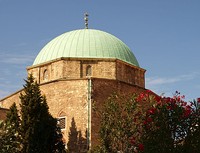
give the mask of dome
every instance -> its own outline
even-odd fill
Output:
[[[36,58],[33,64],[34,65],[40,64],[46,62],[57,59],[58,58],[64,57],[77,58],[105,58],[118,59],[128,63],[132,65],[139,66],[138,62],[131,50],[130,50],[126,44],[116,37],[106,32],[98,30],[90,29],[83,29],[79,30],[76,30],[68,32],[65,33],[55,38],[48,43],[47,44],[39,53]]]

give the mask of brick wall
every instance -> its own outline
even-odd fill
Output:
[[[64,135],[65,140],[67,141],[68,139],[69,128],[71,125],[72,118],[74,118],[75,122],[76,122],[77,130],[82,132],[83,136],[84,135],[87,128],[88,120],[88,116],[87,112],[88,106],[87,100],[88,96],[88,80],[86,79],[78,79],[76,80],[64,80],[54,81],[40,85],[40,87],[42,94],[46,96],[48,107],[49,105],[49,110],[52,115],[57,118],[62,114],[66,114],[66,129],[62,131]],[[15,102],[16,102],[19,110],[19,105],[20,101],[19,97],[20,93],[19,91],[18,93],[14,94],[7,98],[0,101],[2,107],[7,108],[8,108]]]
[[[62,116],[66,117],[66,129],[62,130],[64,137],[67,142],[68,138],[68,135],[72,120],[74,118],[78,131],[82,131],[81,132],[84,138],[85,132],[88,127],[88,98],[89,94],[88,85],[87,66],[91,66],[92,91],[92,106],[94,105],[100,110],[103,102],[104,103],[109,96],[115,92],[130,94],[129,93],[144,91],[145,82],[144,78],[145,70],[141,68],[137,67],[131,65],[118,60],[98,59],[100,60],[84,59],[60,59],[41,65],[29,67],[27,68],[28,72],[33,74],[40,86],[42,93],[45,94],[49,108],[50,113],[55,117],[58,118]],[[91,115],[92,119],[91,124],[91,134],[92,146],[98,145],[98,135],[100,119],[94,110],[92,110]],[[19,109],[19,97],[21,90],[1,100],[0,101],[1,106],[5,108],[9,108],[13,102],[16,102]]]
[[[128,64],[127,64],[123,62],[118,60],[116,63],[116,70],[117,76],[117,80],[129,83],[133,85],[135,85],[139,86],[143,88],[145,87],[145,70],[141,68]]]
[[[29,74],[32,73],[34,77],[37,81],[39,83],[43,83],[63,78],[66,79],[72,79],[85,78],[87,77],[87,73],[86,71],[88,66],[91,66],[91,75],[92,77],[103,78],[108,78],[112,79],[116,78],[116,65],[114,60],[105,60],[79,59],[73,59],[69,58],[71,59],[63,59],[57,60],[41,65],[29,67],[28,66],[27,70]]]
[[[20,90],[16,92],[11,95],[10,94],[7,98],[6,96],[5,98],[0,100],[0,105],[2,108],[6,108],[9,109],[14,102],[15,102],[18,108],[19,108],[20,98],[19,100],[20,92],[23,90]]]
[[[98,113],[99,109],[100,111],[102,107],[102,105],[108,98],[112,94],[117,93],[126,94],[128,95],[132,93],[136,93],[145,91],[146,89],[136,86],[119,81],[103,79],[92,79],[92,104],[95,108],[96,109],[92,109],[92,131],[91,140],[92,138],[92,147],[97,146],[95,145],[99,144],[99,133],[100,119]],[[94,111],[97,109],[98,109],[98,111]]]

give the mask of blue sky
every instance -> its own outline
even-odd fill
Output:
[[[146,87],[154,91],[159,94],[163,93],[167,96],[172,96],[176,89],[186,96],[186,100],[191,100],[200,97],[199,91],[200,89],[200,14],[200,0],[124,0],[69,0],[19,0],[15,1],[11,0],[0,0],[0,92],[0,98],[10,94],[15,91],[21,89],[26,77],[26,67],[32,65],[36,56],[45,44],[55,37],[65,32],[84,28],[83,13],[89,12],[89,28],[102,30],[110,33],[118,37],[130,47],[138,60],[141,67],[147,70],[146,75]]]

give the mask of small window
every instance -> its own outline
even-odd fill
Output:
[[[66,127],[66,118],[64,117],[60,117],[62,118],[58,118],[57,121],[58,126],[62,129],[60,130],[64,130]]]
[[[48,73],[47,69],[45,69],[43,75],[43,80],[48,80]]]
[[[91,76],[92,72],[91,67],[89,64],[86,69],[86,76]]]
[[[58,126],[62,129],[60,130],[65,130],[66,128],[66,113],[62,111],[61,111],[58,116],[57,121]]]

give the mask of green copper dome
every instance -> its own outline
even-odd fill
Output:
[[[35,60],[33,64],[34,65],[40,64],[46,62],[59,58],[63,57],[78,58],[105,58],[118,59],[128,63],[139,67],[137,60],[131,51],[126,44],[124,44],[121,40],[114,36],[108,33],[99,30],[89,29],[82,29],[80,30],[76,30],[68,32],[65,33],[57,37],[52,40],[40,51]]]

